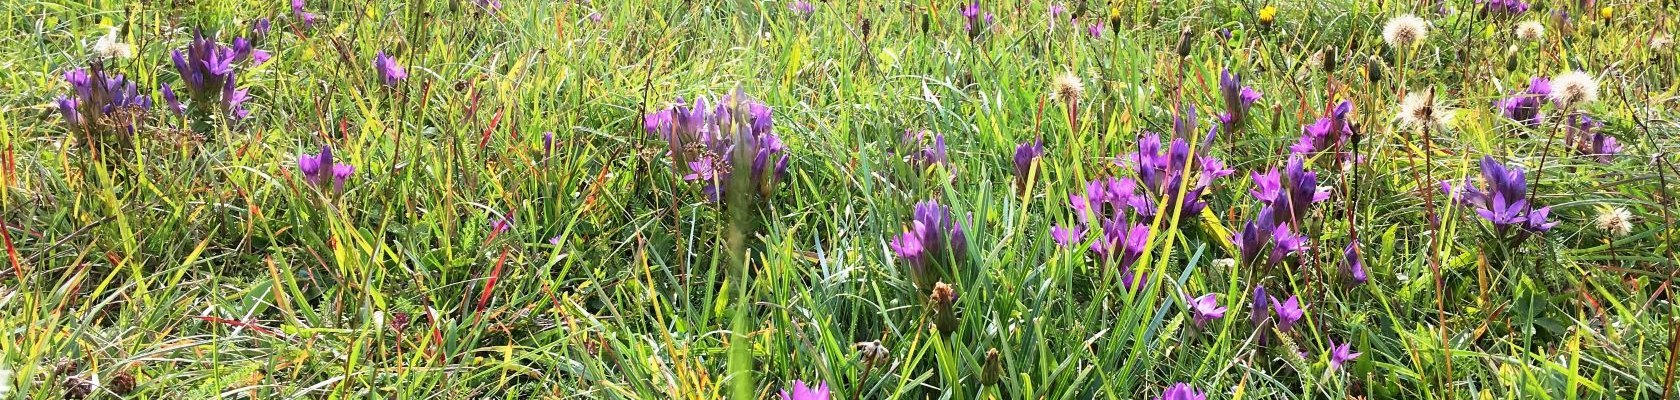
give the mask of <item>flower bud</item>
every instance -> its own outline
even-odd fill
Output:
[[[929,299],[929,305],[935,326],[941,334],[950,334],[956,330],[960,322],[959,318],[956,313],[955,304],[959,296],[951,286],[943,282],[937,282],[934,287]]]
[[[1179,38],[1174,52],[1181,58],[1188,56],[1193,44],[1194,32],[1190,27],[1186,27],[1181,30]]]
[[[980,377],[980,384],[988,386],[997,384],[1003,372],[1003,366],[999,352],[996,348],[992,348],[987,351],[983,368]]]

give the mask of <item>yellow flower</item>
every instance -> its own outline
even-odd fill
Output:
[[[1277,10],[1275,6],[1271,5],[1267,5],[1258,11],[1258,15],[1259,21],[1263,24],[1270,24],[1274,21]]]
[[[1605,6],[1600,9],[1600,14],[1602,18],[1607,19],[1611,19],[1613,16],[1613,8],[1609,6]]]

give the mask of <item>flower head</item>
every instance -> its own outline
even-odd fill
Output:
[[[1177,383],[1167,388],[1157,400],[1206,400],[1206,396],[1204,392],[1197,390],[1185,383]]]
[[[139,122],[152,105],[152,100],[139,92],[137,84],[121,75],[106,72],[96,60],[89,68],[66,71],[63,78],[71,85],[71,93],[58,98],[55,103],[67,126],[80,136],[84,134],[96,139],[107,139],[126,140],[135,134]]]
[[[1252,195],[1266,205],[1277,223],[1303,227],[1305,217],[1309,213],[1311,205],[1327,200],[1330,194],[1328,190],[1318,186],[1317,172],[1306,170],[1303,158],[1299,156],[1291,156],[1282,175],[1274,168],[1265,173],[1252,173],[1255,189],[1251,190]]]
[[[1084,93],[1085,88],[1079,77],[1070,71],[1056,77],[1052,84],[1051,94],[1054,99],[1063,103],[1071,107],[1077,105]]]
[[[1581,71],[1571,71],[1553,77],[1551,82],[1554,89],[1549,97],[1560,106],[1577,106],[1595,101],[1598,95],[1599,84],[1593,76]]]
[[[1344,100],[1336,105],[1328,114],[1318,119],[1313,123],[1304,127],[1302,136],[1297,143],[1290,147],[1292,153],[1302,155],[1311,155],[1323,152],[1332,151],[1345,153],[1349,152],[1344,145],[1353,135],[1352,128],[1348,117],[1352,110],[1352,102]]]
[[[1536,21],[1525,21],[1518,24],[1514,30],[1515,36],[1521,40],[1533,42],[1539,41],[1544,37],[1544,25]]]
[[[761,198],[769,198],[776,183],[786,179],[789,159],[785,146],[772,131],[773,123],[770,108],[738,92],[722,97],[711,106],[703,96],[691,105],[679,99],[673,107],[648,114],[644,119],[644,129],[666,140],[675,166],[686,166],[689,171],[683,179],[702,183],[702,190],[712,202],[724,200],[728,188],[736,184],[736,172],[743,173],[741,185],[753,191],[749,194]]]
[[[121,41],[119,28],[114,27],[110,27],[107,34],[99,38],[92,48],[95,55],[102,58],[133,58],[133,46],[127,43]]]
[[[405,80],[408,76],[406,72],[402,66],[398,64],[394,58],[387,55],[382,51],[376,54],[374,61],[374,68],[379,74],[384,85],[389,86],[394,86],[399,82]]]
[[[1337,344],[1331,339],[1330,344],[1332,349],[1330,356],[1330,365],[1333,370],[1339,370],[1349,361],[1356,359],[1361,353],[1352,351],[1351,343],[1345,343]]]
[[[1262,8],[1257,12],[1257,17],[1260,23],[1264,26],[1269,26],[1274,23],[1277,12],[1278,11],[1276,6],[1268,4]]]
[[[979,0],[975,0],[971,3],[960,7],[961,14],[966,20],[965,27],[971,39],[978,39],[985,28],[991,24],[994,19],[994,15],[988,12],[982,13]]]
[[[1227,69],[1222,71],[1219,83],[1219,87],[1225,106],[1225,113],[1219,116],[1224,128],[1227,133],[1233,132],[1240,127],[1247,118],[1248,112],[1252,105],[1262,96],[1260,92],[1248,86],[1243,86],[1240,76],[1232,73]]]
[[[1278,317],[1278,325],[1280,330],[1287,331],[1291,329],[1293,325],[1303,318],[1304,313],[1297,296],[1290,296],[1288,299],[1281,302],[1274,297],[1271,298],[1271,303]]]
[[[1527,2],[1520,0],[1476,0],[1476,3],[1483,5],[1484,12],[1498,16],[1513,16],[1527,11],[1531,7]]]
[[[1601,131],[1603,124],[1584,114],[1577,113],[1570,116],[1566,125],[1567,140],[1578,153],[1602,163],[1611,163],[1616,155],[1622,150],[1621,144],[1614,138]]]
[[[214,37],[197,32],[187,47],[172,51],[172,63],[185,84],[179,88],[185,90],[192,101],[191,107],[214,107],[234,119],[243,119],[249,115],[249,111],[243,108],[243,104],[248,98],[246,89],[237,89],[236,64],[247,63],[253,67],[264,63],[269,57],[268,53],[254,48],[249,41],[243,38],[235,38],[230,46],[219,44]]]
[[[895,255],[906,262],[910,268],[913,280],[919,287],[927,287],[941,278],[952,266],[964,264],[967,256],[966,236],[962,227],[948,208],[933,200],[927,200],[914,205],[909,228],[888,243]]]
[[[1472,186],[1468,180],[1455,187],[1449,182],[1442,182],[1442,188],[1451,200],[1465,207],[1473,208],[1479,216],[1493,224],[1497,232],[1504,234],[1512,228],[1518,228],[1522,231],[1513,239],[1521,240],[1531,233],[1545,232],[1557,223],[1547,221],[1549,207],[1533,208],[1526,199],[1528,189],[1524,171],[1517,167],[1508,167],[1499,163],[1490,156],[1484,156],[1480,164],[1485,190]]]
[[[780,392],[781,400],[830,400],[830,391],[826,383],[820,383],[813,386],[809,386],[804,382],[796,380],[790,385],[791,391],[785,390]]]
[[[1188,299],[1189,306],[1192,313],[1193,319],[1198,327],[1203,327],[1206,323],[1216,319],[1222,318],[1227,309],[1218,305],[1216,294],[1210,293],[1196,298]]]
[[[1264,290],[1262,286],[1256,285],[1252,295],[1250,315],[1251,322],[1257,328],[1262,324],[1269,315],[1268,302],[1269,297]]]
[[[1175,130],[1179,136],[1174,138],[1166,149],[1162,149],[1160,136],[1154,133],[1144,134],[1138,143],[1137,151],[1126,156],[1127,166],[1135,171],[1139,178],[1138,183],[1146,194],[1133,203],[1135,211],[1140,215],[1151,219],[1156,218],[1157,204],[1165,203],[1164,216],[1172,216],[1176,211],[1179,218],[1193,217],[1201,214],[1206,205],[1201,195],[1210,191],[1216,180],[1234,173],[1220,160],[1206,153],[1219,127],[1212,127],[1202,139],[1196,153],[1192,156],[1187,138],[1197,131],[1193,106],[1188,112],[1188,118],[1175,119]]]
[[[789,10],[793,12],[797,16],[801,18],[809,18],[814,12],[814,5],[806,0],[795,0],[788,4]]]
[[[1633,227],[1633,217],[1627,209],[1621,207],[1599,206],[1597,215],[1594,219],[1594,223],[1597,228],[1615,237],[1624,236],[1632,232]]]
[[[1382,34],[1384,40],[1388,45],[1398,48],[1406,48],[1424,40],[1427,36],[1429,23],[1411,14],[1406,14],[1391,19],[1385,24]]]
[[[904,160],[919,172],[937,165],[945,167],[948,172],[950,168],[947,146],[944,135],[936,133],[923,129],[907,129],[901,137],[899,150],[903,155]]]
[[[309,12],[304,10],[305,4],[305,0],[291,0],[290,5],[293,15],[296,18],[302,23],[304,28],[307,29],[311,27],[322,18],[321,15]]]
[[[1368,277],[1362,261],[1360,250],[1360,244],[1358,240],[1352,240],[1344,249],[1343,254],[1344,258],[1343,263],[1343,268],[1349,275],[1355,284],[1362,284],[1368,282]]]
[[[1028,185],[1027,181],[1034,165],[1044,154],[1045,150],[1042,139],[1035,139],[1034,141],[1021,143],[1016,148],[1013,158],[1013,163],[1017,186],[1018,190],[1024,193],[1028,189]]]
[[[1528,88],[1509,97],[1498,101],[1496,105],[1504,116],[1525,125],[1532,126],[1538,126],[1543,118],[1541,108],[1544,104],[1544,99],[1552,95],[1551,81],[1543,77],[1533,77],[1530,82]]]
[[[319,153],[314,155],[300,154],[298,162],[298,169],[308,183],[315,186],[324,192],[331,190],[331,194],[343,194],[345,184],[355,171],[354,167],[348,164],[338,162],[334,157],[333,150],[330,145],[323,145]]]
[[[1414,92],[1408,93],[1401,103],[1398,118],[1402,126],[1426,129],[1440,129],[1451,121],[1452,111],[1439,104],[1435,96],[1435,91],[1432,89],[1424,92]]]

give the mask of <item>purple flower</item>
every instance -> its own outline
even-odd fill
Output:
[[[236,64],[248,61],[252,66],[260,65],[270,57],[267,52],[253,48],[249,41],[242,38],[236,38],[231,46],[219,44],[214,37],[197,32],[187,47],[172,51],[172,62],[185,83],[183,89],[193,101],[190,107],[216,107],[234,119],[248,118],[249,112],[241,106],[248,98],[248,90],[237,89]]]
[[[1083,228],[1077,225],[1070,227],[1064,227],[1060,225],[1055,225],[1050,228],[1050,233],[1054,241],[1061,247],[1067,247],[1079,242],[1083,234]]]
[[[889,245],[897,257],[905,261],[911,269],[911,278],[920,287],[929,287],[943,278],[944,272],[949,270],[951,265],[964,265],[967,256],[966,247],[966,236],[961,225],[954,217],[950,209],[933,200],[927,200],[916,204],[913,208],[912,217],[909,229],[892,239]]]
[[[1309,213],[1311,205],[1327,200],[1330,194],[1328,190],[1319,188],[1317,176],[1315,172],[1305,170],[1304,160],[1299,156],[1291,156],[1286,166],[1286,171],[1282,175],[1274,168],[1265,173],[1253,173],[1252,177],[1256,187],[1250,193],[1272,210],[1277,223],[1303,227],[1305,216]]]
[[[1441,183],[1443,192],[1453,201],[1462,206],[1474,209],[1482,218],[1494,224],[1496,231],[1502,235],[1508,232],[1511,227],[1519,227],[1522,231],[1512,238],[1519,241],[1532,233],[1545,232],[1554,226],[1557,222],[1546,222],[1550,207],[1535,209],[1526,201],[1527,185],[1525,174],[1521,168],[1504,166],[1489,156],[1484,156],[1480,164],[1483,181],[1486,186],[1485,191],[1472,185],[1468,179],[1456,187],[1446,180]]]
[[[1350,343],[1346,343],[1336,344],[1333,339],[1329,342],[1331,346],[1330,363],[1332,370],[1339,370],[1349,361],[1356,359],[1361,353],[1353,351]]]
[[[1352,104],[1348,101],[1343,101],[1333,108],[1330,114],[1320,118],[1303,129],[1303,135],[1296,144],[1291,146],[1293,154],[1309,155],[1332,150],[1345,153],[1344,145],[1352,134],[1351,126],[1348,124],[1347,117],[1352,110]]]
[[[1134,203],[1137,214],[1150,219],[1156,218],[1156,202],[1165,202],[1167,206],[1163,215],[1171,216],[1177,208],[1179,217],[1192,220],[1202,212],[1207,205],[1201,198],[1210,188],[1216,179],[1229,175],[1235,171],[1225,167],[1223,162],[1205,153],[1217,128],[1211,129],[1200,145],[1195,164],[1190,163],[1191,155],[1188,142],[1182,133],[1196,131],[1193,107],[1189,119],[1175,121],[1175,130],[1181,131],[1181,136],[1174,139],[1163,153],[1159,136],[1153,133],[1143,135],[1140,139],[1137,151],[1125,157],[1139,178],[1139,184],[1147,195]],[[1195,180],[1185,189],[1186,181],[1192,174]]]
[[[1013,161],[1017,189],[1024,194],[1027,191],[1028,179],[1033,167],[1037,160],[1043,156],[1045,149],[1041,138],[1034,141],[1023,143],[1017,146],[1014,154]]]
[[[353,175],[355,167],[344,163],[340,163],[335,160],[332,148],[328,145],[324,145],[316,155],[303,154],[299,156],[298,168],[308,183],[315,186],[324,191],[331,189],[333,194],[343,194],[345,182]]]
[[[791,386],[792,391],[784,390],[780,392],[781,400],[830,400],[830,392],[825,382],[814,386],[808,386],[803,382],[795,380]]]
[[[87,69],[76,69],[65,72],[64,77],[71,87],[71,94],[56,99],[56,105],[67,126],[79,134],[86,133],[98,138],[129,138],[135,133],[136,123],[152,105],[151,99],[139,92],[137,84],[121,75],[107,73],[100,64],[96,63]]]
[[[1353,240],[1345,247],[1343,252],[1344,258],[1343,266],[1345,271],[1349,273],[1352,279],[1355,284],[1363,284],[1367,282],[1368,278],[1361,258],[1360,249],[1360,244],[1358,240]]]
[[[1603,124],[1584,114],[1574,114],[1568,119],[1566,141],[1580,154],[1605,164],[1611,163],[1616,155],[1621,151],[1622,147],[1615,138],[1607,135],[1599,131]]]
[[[1542,107],[1545,103],[1545,99],[1552,93],[1549,80],[1544,77],[1533,77],[1527,90],[1512,94],[1510,97],[1497,101],[1496,105],[1504,116],[1527,126],[1538,126],[1543,118]]]
[[[554,133],[550,131],[544,133],[542,137],[542,150],[545,158],[549,157],[554,149]]]
[[[1530,7],[1529,3],[1519,0],[1477,0],[1476,3],[1482,5],[1484,13],[1492,14],[1498,16],[1512,16],[1526,12]]]
[[[473,3],[477,6],[489,12],[494,12],[500,10],[502,7],[502,3],[498,0],[473,0]]]
[[[1261,285],[1256,285],[1252,297],[1250,315],[1251,321],[1255,327],[1259,327],[1265,320],[1269,314],[1268,309],[1268,296]]]
[[[405,80],[408,76],[403,67],[397,63],[395,59],[386,55],[382,50],[376,54],[374,61],[374,66],[386,86],[394,86],[399,82]]]
[[[1287,331],[1304,316],[1304,311],[1299,305],[1298,296],[1292,296],[1281,302],[1274,297],[1271,298],[1271,302],[1278,317],[1278,325],[1280,330]]]
[[[303,25],[305,29],[311,28],[317,21],[321,19],[321,15],[308,12],[304,10],[305,3],[304,0],[291,0],[290,5],[293,14]]]
[[[1241,77],[1227,70],[1222,70],[1219,85],[1225,107],[1225,112],[1219,118],[1227,133],[1234,132],[1241,127],[1247,118],[1248,112],[1252,105],[1261,97],[1261,93],[1251,87],[1242,85]]]
[[[1177,383],[1167,388],[1157,400],[1206,400],[1206,396],[1204,392],[1197,390],[1185,383]]]
[[[1227,309],[1218,305],[1216,294],[1210,293],[1196,298],[1188,299],[1189,306],[1191,310],[1193,319],[1198,328],[1204,327],[1206,323],[1216,319],[1222,318]]]
[[[493,235],[499,235],[511,229],[514,223],[514,217],[513,212],[510,211],[507,215],[502,218],[494,220],[491,225]]]
[[[971,39],[978,39],[984,29],[993,22],[994,16],[990,12],[983,13],[978,0],[975,0],[970,4],[960,7],[961,14],[966,20],[965,27]],[[982,24],[982,14],[984,19]]]
[[[735,172],[742,172],[743,185],[760,198],[769,198],[776,183],[786,179],[789,157],[783,144],[773,132],[771,109],[738,91],[720,98],[716,105],[709,106],[705,98],[699,99],[691,106],[680,99],[670,108],[648,114],[644,119],[644,128],[667,141],[674,165],[687,166],[691,173],[683,177],[687,180],[703,183],[703,191],[711,201],[722,201],[727,188],[734,184]]]
[[[1104,30],[1104,26],[1103,21],[1099,20],[1092,23],[1087,26],[1087,32],[1089,36],[1094,39],[1100,39],[1103,35]]]
[[[271,22],[269,18],[259,18],[253,23],[252,30],[252,35],[253,39],[260,41],[266,38],[271,29]]]
[[[794,0],[793,2],[789,3],[788,8],[797,16],[801,18],[809,18],[814,12],[814,5],[806,0]]]
[[[904,161],[908,163],[919,172],[935,165],[944,166],[949,172],[950,168],[947,148],[944,135],[933,133],[927,130],[907,129],[901,137],[899,152],[903,154]],[[931,143],[928,137],[931,136]]]
[[[591,12],[588,16],[591,22],[599,24],[603,21],[603,15],[598,12]]]

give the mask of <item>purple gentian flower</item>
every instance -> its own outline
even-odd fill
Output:
[[[1615,138],[1605,134],[1599,130],[1603,124],[1584,114],[1574,114],[1568,118],[1566,139],[1579,154],[1593,159],[1600,163],[1608,164],[1612,162],[1615,155],[1621,151],[1622,147]]]
[[[1060,225],[1055,225],[1050,228],[1050,233],[1053,239],[1059,246],[1066,247],[1079,242],[1083,234],[1083,228],[1077,225],[1070,227],[1064,227]]]
[[[1330,363],[1332,370],[1340,370],[1349,361],[1356,359],[1361,353],[1353,351],[1350,343],[1344,343],[1338,344],[1331,340],[1330,343],[1331,346]]]
[[[393,57],[389,57],[382,50],[376,54],[374,61],[374,67],[379,74],[385,86],[395,86],[397,83],[406,79],[408,75],[402,66],[397,63]]]
[[[1482,4],[1484,13],[1492,14],[1498,16],[1513,16],[1527,11],[1530,7],[1529,3],[1519,0],[1476,0],[1476,4]]]
[[[549,157],[554,149],[554,133],[551,131],[544,133],[542,137],[542,146],[543,154],[545,158]]]
[[[491,225],[492,229],[492,235],[498,235],[512,229],[514,222],[514,212],[510,211],[505,217],[493,221]]]
[[[806,0],[795,0],[789,4],[788,7],[795,15],[801,18],[809,18],[814,12],[814,5]]]
[[[830,391],[826,383],[820,383],[814,386],[808,386],[803,382],[795,380],[791,386],[792,391],[784,390],[780,392],[781,400],[830,400]]]
[[[242,38],[236,38],[230,46],[217,43],[214,37],[197,32],[187,47],[172,52],[172,62],[185,83],[180,89],[184,90],[193,101],[191,107],[216,107],[233,119],[243,119],[249,116],[249,112],[241,106],[248,98],[247,90],[237,89],[235,65],[242,62],[249,62],[253,66],[263,63],[270,57],[267,52],[253,48],[249,41]]]
[[[500,10],[502,7],[502,3],[498,0],[473,0],[474,4],[479,7],[489,12],[494,12]]]
[[[1327,200],[1330,194],[1328,190],[1319,188],[1316,173],[1305,169],[1305,163],[1301,156],[1291,156],[1287,163],[1285,172],[1281,174],[1274,168],[1263,174],[1259,173],[1252,174],[1256,188],[1251,190],[1251,194],[1272,209],[1277,222],[1290,224],[1294,226],[1303,226],[1305,217],[1310,211],[1310,205]]]
[[[1240,129],[1247,118],[1249,110],[1256,101],[1261,97],[1261,93],[1248,86],[1243,86],[1240,75],[1234,74],[1227,69],[1222,71],[1219,83],[1220,90],[1225,106],[1225,112],[1219,118],[1228,134]]]
[[[745,184],[757,198],[769,198],[776,183],[786,179],[789,159],[785,146],[773,132],[772,109],[738,92],[721,97],[716,104],[709,106],[705,98],[699,99],[691,106],[680,99],[670,108],[645,115],[644,126],[647,131],[666,140],[675,165],[686,166],[692,171],[683,178],[692,181],[700,181],[708,198],[713,201],[723,201],[726,188],[731,187],[736,172],[745,174]]]
[[[901,138],[901,146],[900,150],[904,155],[904,161],[908,163],[919,172],[935,165],[943,166],[948,172],[950,168],[948,150],[944,135],[921,129],[907,129]],[[928,140],[931,135],[931,142]]]
[[[910,266],[912,279],[920,287],[932,287],[933,283],[941,280],[943,271],[948,271],[951,265],[964,265],[967,256],[966,245],[966,236],[961,225],[954,217],[950,209],[933,200],[927,200],[916,204],[913,208],[912,218],[909,229],[894,238],[889,244],[896,256],[905,261]]]
[[[1217,319],[1222,318],[1227,309],[1218,305],[1216,294],[1210,293],[1196,298],[1188,299],[1189,307],[1192,313],[1192,318],[1198,328],[1205,327],[1206,323]]]
[[[1546,232],[1557,222],[1546,222],[1550,207],[1533,208],[1527,201],[1527,184],[1524,172],[1520,167],[1507,167],[1499,163],[1490,156],[1485,156],[1481,161],[1481,173],[1486,190],[1475,188],[1468,179],[1456,187],[1446,180],[1441,183],[1443,192],[1457,204],[1474,209],[1478,215],[1494,224],[1496,231],[1502,235],[1508,232],[1512,226],[1522,228],[1512,239],[1520,241],[1532,233]]]
[[[300,154],[298,164],[298,168],[307,182],[324,191],[331,189],[334,194],[342,194],[347,180],[353,175],[355,168],[348,164],[338,162],[334,157],[333,151],[330,145],[323,145],[320,152],[315,155]]]
[[[259,18],[253,23],[252,30],[252,38],[259,41],[266,39],[267,36],[271,29],[271,22],[269,18]]]
[[[1013,163],[1016,181],[1016,186],[1021,193],[1026,193],[1028,188],[1028,179],[1037,160],[1043,156],[1045,150],[1043,145],[1042,138],[1037,140],[1020,144],[1016,148],[1013,159]]]
[[[1206,400],[1206,396],[1204,392],[1197,390],[1185,383],[1177,383],[1167,388],[1157,400]]]
[[[1288,331],[1304,316],[1304,312],[1302,308],[1299,304],[1298,296],[1291,296],[1286,300],[1280,301],[1274,297],[1271,298],[1271,302],[1278,317],[1278,325],[1280,330]]]
[[[966,20],[965,27],[971,39],[978,39],[984,29],[992,23],[994,17],[990,12],[983,13],[983,24],[982,21],[982,11],[978,0],[974,0],[973,2],[967,5],[960,7],[961,14]]]
[[[1170,216],[1176,211],[1181,219],[1194,220],[1205,209],[1206,203],[1201,198],[1203,194],[1208,192],[1216,179],[1229,175],[1235,171],[1225,167],[1223,162],[1205,153],[1217,128],[1213,128],[1201,141],[1195,164],[1189,163],[1191,156],[1188,143],[1184,137],[1174,138],[1166,150],[1162,151],[1159,136],[1153,133],[1143,135],[1138,143],[1138,150],[1124,157],[1139,177],[1139,184],[1148,196],[1140,197],[1134,208],[1139,215],[1151,219],[1156,217],[1156,202],[1165,202],[1167,206],[1163,215]],[[1192,132],[1196,130],[1193,118],[1175,124],[1179,131]],[[1186,188],[1182,188],[1192,174],[1195,180]]]
[[[311,28],[321,17],[319,14],[311,13],[304,10],[305,3],[304,0],[292,0],[290,4],[294,17],[298,18],[306,29]]]
[[[1291,146],[1293,154],[1309,155],[1334,150],[1345,154],[1344,145],[1352,135],[1351,126],[1348,122],[1348,115],[1352,110],[1352,103],[1345,100],[1332,109],[1330,114],[1320,118],[1303,129],[1303,135],[1296,144]]]
[[[1264,290],[1262,286],[1256,285],[1252,295],[1250,315],[1251,321],[1257,329],[1262,324],[1269,315],[1268,306],[1268,301],[1269,297]]]
[[[1092,23],[1087,26],[1087,32],[1089,36],[1093,39],[1100,39],[1103,35],[1104,29],[1104,25],[1102,21],[1099,20]]]
[[[1363,284],[1367,282],[1368,278],[1361,258],[1360,249],[1360,244],[1358,240],[1353,240],[1343,249],[1344,260],[1343,265],[1345,270],[1349,273],[1351,278],[1355,284]]]
[[[1550,95],[1551,91],[1549,80],[1544,77],[1534,77],[1526,90],[1516,93],[1495,103],[1505,117],[1528,126],[1538,126],[1544,117],[1541,108],[1546,104],[1545,99]]]

